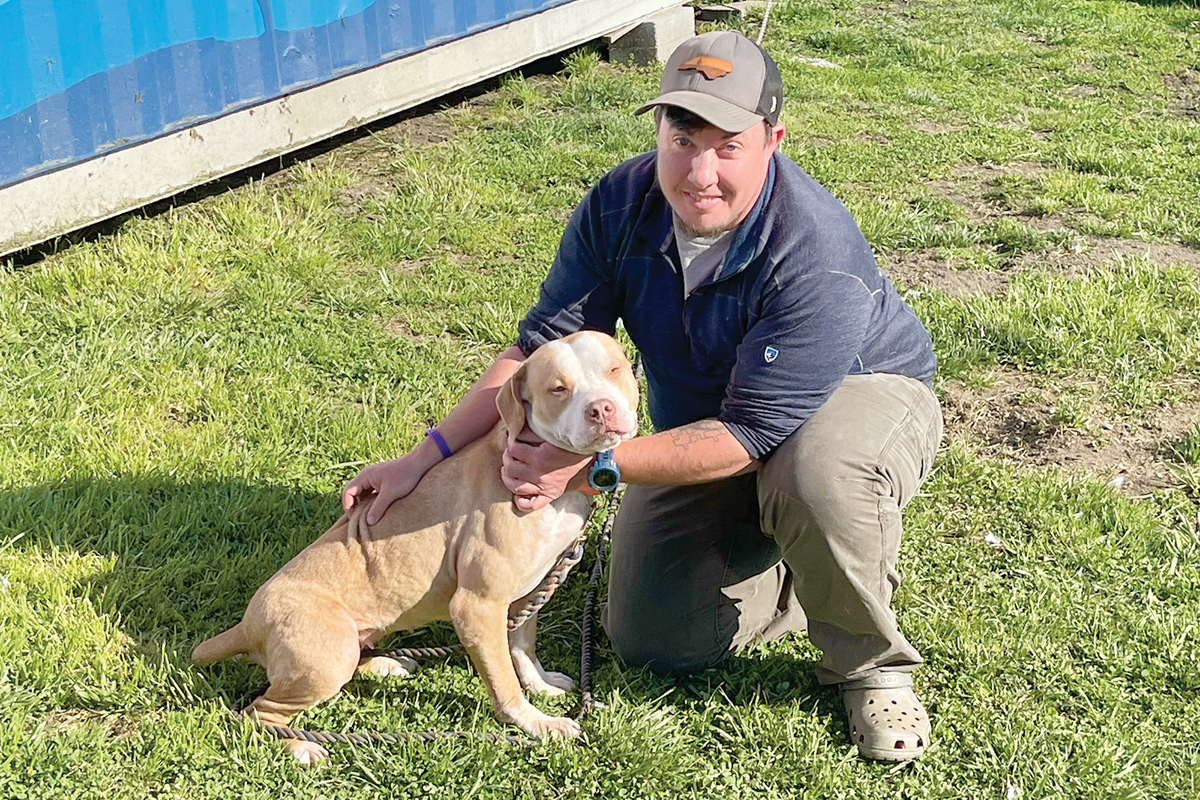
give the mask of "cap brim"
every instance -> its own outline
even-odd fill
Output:
[[[739,107],[725,100],[703,93],[691,91],[675,91],[663,94],[636,110],[635,115],[643,113],[658,105],[668,105],[680,107],[700,117],[720,129],[732,133],[740,133],[764,121],[763,116]]]

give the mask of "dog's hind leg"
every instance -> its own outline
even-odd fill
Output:
[[[565,717],[552,717],[541,712],[524,697],[507,644],[506,624],[508,609],[507,602],[496,602],[460,587],[449,603],[450,616],[460,640],[466,648],[490,695],[496,716],[503,722],[515,724],[534,737],[553,735],[571,737],[577,736],[582,732],[577,722]]]
[[[575,686],[573,679],[563,673],[546,671],[543,667],[536,653],[536,639],[537,613],[528,618],[522,625],[508,632],[510,654],[515,670],[522,687],[528,691],[550,695],[560,695],[573,690]]]
[[[286,726],[294,715],[336,695],[353,676],[358,665],[360,656],[358,633],[352,621],[327,619],[323,620],[307,619],[304,639],[269,642],[266,650],[269,687],[264,694],[253,701],[246,710],[259,724]],[[315,764],[328,758],[328,751],[313,742],[290,739],[284,741],[284,746],[302,763]]]

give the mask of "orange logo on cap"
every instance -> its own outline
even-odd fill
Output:
[[[727,76],[733,69],[733,63],[724,60],[705,55],[694,57],[680,65],[679,71],[694,69],[700,72],[709,80]]]

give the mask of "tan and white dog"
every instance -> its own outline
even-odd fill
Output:
[[[511,633],[506,630],[510,607],[518,608],[583,530],[590,500],[580,492],[569,492],[542,510],[518,513],[500,477],[501,456],[509,437],[517,437],[526,425],[549,443],[581,454],[604,451],[636,433],[637,385],[622,347],[606,334],[583,331],[542,346],[522,364],[496,397],[502,421],[490,432],[429,471],[412,493],[393,504],[374,527],[365,525],[370,500],[362,501],[263,584],[251,599],[241,622],[194,648],[191,661],[200,667],[240,653],[266,668],[270,688],[246,710],[261,722],[284,726],[294,714],[331,697],[360,670],[381,674],[408,674],[416,665],[387,658],[362,658],[361,652],[389,632],[412,629],[449,618],[488,690],[496,716],[534,736],[578,736],[580,728],[571,718],[546,716],[525,698],[521,689],[558,695],[575,687],[569,676],[543,670],[535,651],[536,614]],[[307,741],[289,740],[284,743],[302,762],[311,763],[327,757],[325,749]]]

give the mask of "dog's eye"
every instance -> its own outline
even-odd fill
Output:
[[[568,387],[564,385],[556,385],[550,389],[551,393],[560,396],[566,394],[568,391]]]
[[[619,364],[618,364],[611,367],[609,371],[609,375],[615,375],[619,372],[621,368]]]

